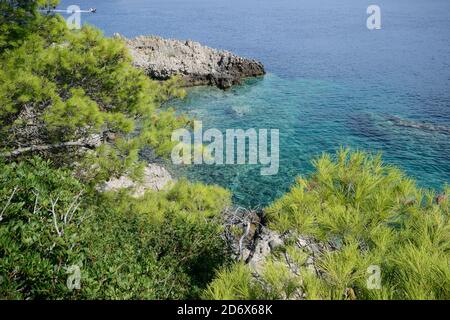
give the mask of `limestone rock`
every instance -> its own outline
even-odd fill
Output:
[[[225,89],[241,82],[244,78],[264,75],[265,71],[263,66],[260,62],[250,59],[243,58],[226,51],[217,50],[204,46],[197,42],[166,39],[155,36],[140,36],[133,39],[126,39],[124,38],[133,58],[133,62],[136,67],[143,69],[148,76],[157,80],[166,80],[175,75],[181,76],[187,86],[210,85]],[[115,37],[120,37],[120,35],[115,35]]]
[[[122,189],[133,189],[133,197],[139,197],[143,196],[146,190],[160,191],[167,187],[169,187],[173,180],[170,174],[164,167],[154,164],[149,164],[144,170],[144,178],[142,182],[138,183],[134,181],[128,176],[123,176],[119,178],[115,178],[110,180],[101,188],[103,192],[112,191],[116,191]]]

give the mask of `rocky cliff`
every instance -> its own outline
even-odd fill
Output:
[[[187,86],[208,85],[213,85],[223,89],[228,88],[235,84],[239,84],[243,78],[260,76],[265,74],[264,66],[260,62],[253,60],[240,57],[226,51],[217,50],[204,46],[197,42],[166,39],[154,36],[142,36],[132,39],[125,39],[133,58],[135,66],[144,70],[152,78],[158,80],[166,80],[175,75],[181,76]]]

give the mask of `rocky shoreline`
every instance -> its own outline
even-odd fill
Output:
[[[210,48],[189,40],[185,41],[166,39],[155,36],[140,36],[133,39],[127,39],[115,33],[115,37],[119,37],[124,40],[131,54],[134,66],[143,70],[150,78],[161,81],[167,80],[174,76],[180,76],[187,87],[205,85],[215,86],[221,89],[227,89],[247,78],[261,76],[265,74],[264,66],[258,61],[237,56],[229,52]],[[254,211],[241,208],[228,207],[223,213],[225,230],[223,235],[228,245],[233,252],[233,258],[237,261],[241,260],[251,268],[254,277],[259,277],[264,268],[266,260],[273,251],[284,245],[284,237],[272,231],[265,226],[263,211]],[[147,190],[156,191],[169,190],[175,181],[165,167],[160,164],[150,163],[145,169],[143,181],[137,182],[127,176],[111,179],[100,188],[102,192],[113,191],[128,189],[134,197],[142,197]],[[308,260],[308,268],[315,271],[314,256],[317,244],[299,237],[299,242],[304,243],[311,255]],[[243,229],[243,235],[238,238],[231,232],[232,228]],[[292,270],[286,255],[286,263],[294,275],[298,270]],[[299,298],[303,298],[300,293]]]
[[[214,49],[189,40],[185,41],[161,38],[156,36],[140,36],[133,39],[128,39],[116,33],[114,37],[124,40],[132,57],[134,66],[143,70],[150,78],[161,81],[167,80],[174,76],[180,76],[186,86],[212,85],[222,89],[229,88],[247,78],[261,76],[265,74],[264,66],[258,61],[237,56],[227,51]],[[98,189],[103,192],[125,189],[131,190],[134,197],[142,197],[146,190],[158,191],[169,188],[175,181],[164,166],[154,163],[149,163],[145,169],[143,181],[139,182],[135,181],[126,175],[111,179]]]
[[[169,39],[165,39],[155,36],[140,36],[133,39],[126,39],[117,34],[114,37],[121,37],[126,43],[129,49],[133,59],[133,64],[144,71],[150,78],[157,80],[166,80],[175,75],[180,76],[184,81],[186,86],[211,85],[222,89],[226,89],[241,82],[245,78],[261,76],[265,74],[264,66],[259,62],[255,60],[240,57],[227,51],[213,49],[190,40],[184,41]]]

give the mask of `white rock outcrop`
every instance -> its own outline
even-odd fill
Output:
[[[127,176],[123,176],[119,178],[114,178],[109,180],[101,189],[103,192],[112,191],[116,191],[122,189],[131,189],[133,192],[133,196],[138,197],[143,196],[146,190],[160,191],[165,188],[169,188],[174,181],[169,172],[163,167],[159,165],[155,164],[149,164],[144,170],[144,176],[142,182],[134,182],[131,178]]]

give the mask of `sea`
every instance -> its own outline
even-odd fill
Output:
[[[189,88],[187,99],[171,103],[178,112],[187,114],[203,123],[204,130],[210,128],[225,129],[278,129],[280,134],[279,159],[279,171],[277,175],[261,176],[260,165],[195,165],[173,166],[174,175],[225,187],[232,191],[235,203],[249,207],[264,207],[287,192],[298,176],[308,176],[314,169],[312,161],[324,152],[333,153],[342,146],[374,153],[381,152],[385,163],[398,166],[417,181],[420,187],[441,190],[450,179],[450,0],[171,0],[63,0],[59,8],[76,5],[84,9],[95,7],[98,12],[82,14],[82,22],[97,26],[107,36],[119,33],[127,37],[142,35],[156,35],[167,38],[190,39],[215,48],[231,51],[238,55],[256,59],[265,64],[267,76],[247,80],[242,84],[225,91],[209,87]],[[380,29],[368,29],[367,21],[372,12],[367,9],[374,4],[379,8]]]

